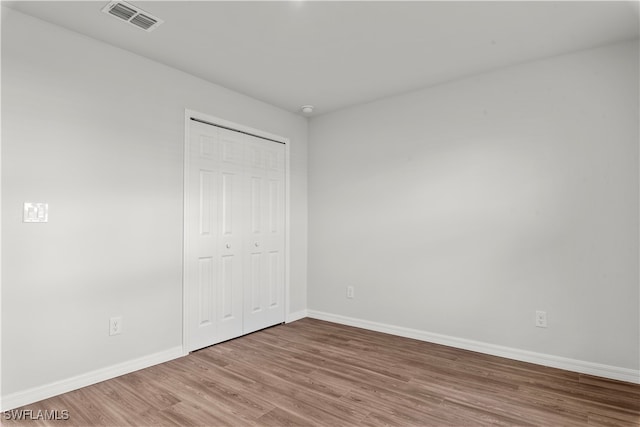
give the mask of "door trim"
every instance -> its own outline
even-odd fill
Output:
[[[290,139],[243,125],[193,110],[185,108],[184,123],[183,164],[183,217],[182,278],[183,314],[182,318],[183,334],[182,344],[184,355],[188,354],[189,342],[188,318],[189,314],[188,306],[189,298],[186,274],[186,251],[189,246],[186,221],[189,202],[188,180],[187,176],[189,169],[189,154],[190,126],[191,118],[213,125],[249,134],[285,145],[285,265],[284,272],[285,277],[284,294],[284,321],[288,321],[290,310],[290,196]]]

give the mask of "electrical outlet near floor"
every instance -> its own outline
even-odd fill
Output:
[[[547,313],[544,311],[537,310],[535,313],[535,323],[536,327],[545,328],[547,327]]]
[[[122,334],[122,317],[120,316],[116,316],[118,317],[114,317],[110,318],[109,325],[109,334],[110,336]]]
[[[355,291],[354,286],[347,286],[346,298],[353,299],[355,295]]]

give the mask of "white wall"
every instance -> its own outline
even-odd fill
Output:
[[[565,358],[633,370],[640,368],[638,181],[639,136],[638,131],[638,43],[626,43],[548,59],[496,71],[313,118],[309,130],[309,310],[341,316]],[[534,328],[534,310],[548,311],[548,329]],[[346,299],[345,286],[355,285],[355,299]]]
[[[182,345],[182,249],[184,108],[189,108],[291,139],[291,312],[306,309],[306,233],[307,119],[287,112],[143,58],[11,10],[2,9],[2,396],[14,394]],[[22,224],[22,203],[28,201],[48,201],[51,216],[48,224]],[[123,315],[124,333],[116,337],[108,337],[108,319],[114,315]]]

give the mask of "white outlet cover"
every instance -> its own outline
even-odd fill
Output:
[[[122,334],[122,318],[123,317],[119,316],[118,317],[114,317],[110,318],[109,325],[109,334],[110,336]]]
[[[44,223],[48,222],[48,203],[38,202],[39,203],[29,202],[24,202],[23,219],[23,223]]]
[[[536,327],[545,328],[547,327],[547,314],[545,311],[537,310],[535,314],[536,314],[536,318],[535,319],[536,323]]]

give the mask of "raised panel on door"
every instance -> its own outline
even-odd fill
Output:
[[[247,148],[247,169],[249,200],[250,204],[249,209],[250,222],[247,227],[249,246],[245,252],[251,261],[245,266],[245,293],[251,297],[245,299],[244,332],[247,333],[280,323],[284,321],[284,192],[284,145],[253,137],[248,137]]]
[[[198,257],[198,265],[196,283],[197,281],[197,294],[198,300],[197,323],[199,328],[207,328],[213,325],[215,321],[214,294],[213,283],[214,285],[214,269],[213,265],[214,261],[212,257]]]

